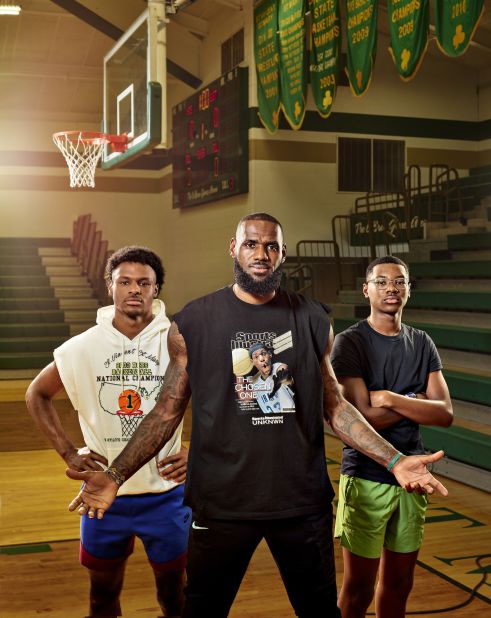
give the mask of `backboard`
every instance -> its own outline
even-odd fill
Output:
[[[149,2],[148,7],[116,43],[104,58],[104,75],[103,132],[112,135],[128,134],[128,148],[123,152],[114,151],[110,143],[104,146],[101,164],[103,169],[114,168],[156,147],[167,148],[166,103],[166,27],[165,7],[163,2]]]

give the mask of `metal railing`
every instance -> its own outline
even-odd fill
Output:
[[[315,292],[313,284],[314,278],[311,266],[304,264],[292,267],[288,264],[283,265],[284,284],[287,289],[313,297],[315,296]]]

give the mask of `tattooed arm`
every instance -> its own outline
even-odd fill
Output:
[[[340,439],[345,443],[373,459],[378,463],[386,467],[398,453],[397,449],[379,435],[356,408],[344,398],[331,366],[330,356],[333,340],[333,333],[331,329],[327,346],[321,366],[324,396],[324,416]],[[443,457],[443,452],[439,451],[431,455],[401,456],[391,469],[400,485],[409,491],[416,491],[422,493],[432,493],[436,490],[444,496],[448,493],[445,487],[428,472],[426,465]]]
[[[84,481],[81,491],[68,506],[70,511],[77,509],[82,516],[86,511],[90,517],[102,518],[104,513],[114,501],[119,486],[147,462],[152,459],[171,438],[182,420],[191,394],[187,370],[187,352],[185,342],[175,322],[170,327],[168,338],[168,346],[170,361],[164,379],[160,395],[155,407],[147,414],[124,449],[112,463],[109,472],[79,472],[67,469],[67,477]]]

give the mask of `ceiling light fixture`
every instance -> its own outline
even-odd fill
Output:
[[[12,15],[16,16],[20,14],[21,10],[22,10],[20,5],[4,4],[0,4],[0,15]]]

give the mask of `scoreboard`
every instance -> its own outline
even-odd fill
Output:
[[[172,130],[173,200],[173,208],[183,208],[218,200],[248,191],[248,68],[236,67],[173,108]]]

